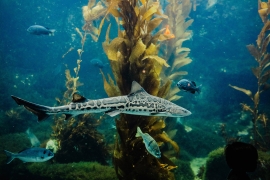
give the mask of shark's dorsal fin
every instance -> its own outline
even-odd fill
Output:
[[[148,93],[143,89],[145,88],[142,88],[140,84],[135,81],[133,81],[132,84],[130,93],[127,95],[131,95],[139,92],[143,92]]]
[[[87,101],[87,99],[79,94],[78,93],[74,93],[73,96],[72,102],[74,103],[85,102]]]

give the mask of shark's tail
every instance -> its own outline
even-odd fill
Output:
[[[40,121],[44,120],[49,117],[49,116],[48,112],[52,109],[50,107],[37,104],[30,102],[27,101],[15,96],[11,95],[11,97],[15,100],[18,105],[22,105],[28,110],[34,114],[38,116],[38,121]]]

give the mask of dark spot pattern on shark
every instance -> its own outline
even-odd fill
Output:
[[[67,105],[55,107],[51,107],[37,104],[27,101],[17,97],[13,96],[12,97],[18,105],[22,105],[28,110],[38,116],[38,120],[40,121],[45,119],[51,115],[56,114],[65,114],[67,119],[80,114],[93,113],[99,113],[104,112],[112,117],[117,115],[120,113],[130,114],[134,115],[155,116],[183,117],[191,114],[191,112],[167,100],[148,94],[137,82],[133,81],[131,91],[127,96],[123,96],[113,97],[95,100],[90,100],[86,101],[86,98],[76,93],[73,97],[73,102]]]

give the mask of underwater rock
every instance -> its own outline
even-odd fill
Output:
[[[208,158],[206,162],[205,169],[203,177],[203,180],[213,180],[222,179],[226,179],[227,176],[230,170],[225,160],[224,152],[224,148],[219,148],[209,153]]]
[[[195,158],[190,162],[191,166],[190,164],[192,171],[195,173],[193,174],[198,174],[201,168],[206,162],[207,158]]]
[[[84,162],[64,164],[60,164],[56,163],[50,164],[46,162],[44,163],[32,163],[20,165],[15,167],[12,172],[9,176],[9,179],[39,179],[46,180],[50,179],[51,180],[73,180],[77,179],[84,180],[118,180],[112,167],[102,165],[96,162]]]
[[[203,180],[209,180],[226,179],[230,171],[230,170],[225,160],[224,152],[224,148],[219,148],[209,153],[207,161],[205,167],[204,175],[203,176]],[[264,179],[266,180],[270,178],[269,167],[270,169],[270,153],[266,152],[258,151],[259,160],[258,161],[258,165],[256,171],[254,172],[249,173],[250,178],[253,179]]]
[[[185,180],[194,180],[195,176],[193,171],[192,171],[190,162],[181,160],[175,158],[171,158],[172,162],[174,162],[177,167],[179,167],[174,170],[175,179],[178,180],[182,179]]]

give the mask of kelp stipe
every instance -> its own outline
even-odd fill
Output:
[[[260,102],[260,97],[261,93],[262,93],[270,88],[269,80],[270,78],[270,54],[266,51],[270,41],[270,34],[266,33],[266,31],[270,30],[270,22],[267,18],[268,13],[269,15],[270,9],[270,3],[262,2],[259,0],[259,13],[264,23],[264,25],[258,37],[256,46],[252,44],[247,46],[247,48],[258,64],[256,67],[251,68],[252,72],[257,79],[257,85],[257,90],[254,94],[249,90],[235,86],[229,85],[231,87],[246,94],[248,96],[249,96],[253,103],[253,106],[249,106],[249,105],[245,103],[241,103],[242,109],[250,113],[252,117],[253,131],[253,137],[254,145],[258,148],[265,150],[270,150],[270,133],[269,135],[270,130],[269,119],[266,113],[262,112],[259,108]],[[262,8],[266,11],[262,16]]]

